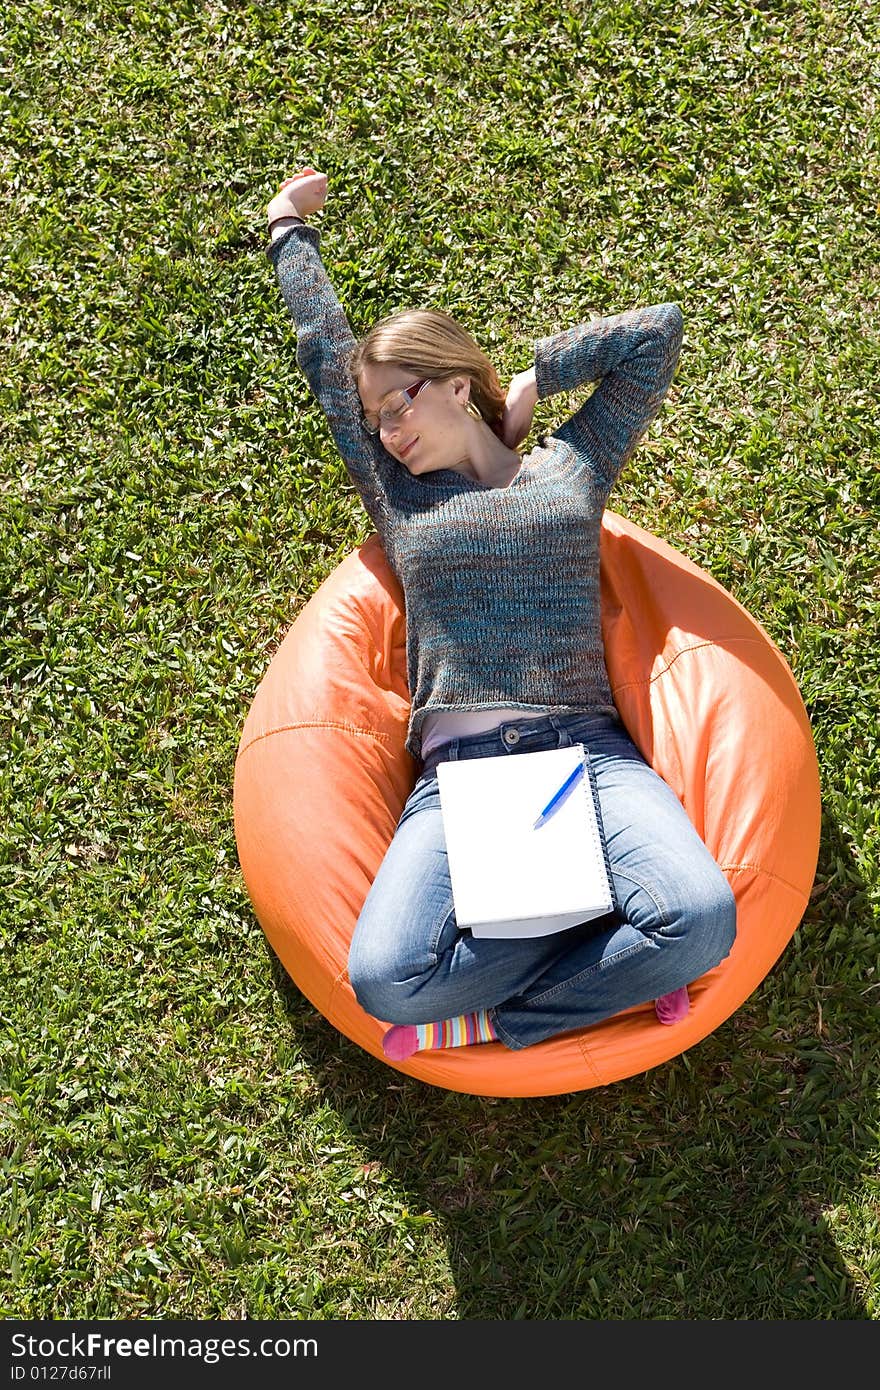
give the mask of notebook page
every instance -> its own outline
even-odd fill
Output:
[[[544,934],[611,911],[614,905],[587,761],[583,776],[545,824],[534,830],[534,820],[575,767],[589,758],[584,746],[578,745],[539,752],[439,763],[437,772],[457,924],[477,930],[490,924],[511,924],[510,933],[484,931],[480,934],[515,934],[515,923],[521,923],[520,934]]]

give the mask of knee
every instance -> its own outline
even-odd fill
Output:
[[[426,1023],[424,1009],[410,993],[398,983],[357,976],[352,979],[350,973],[350,982],[356,999],[361,1008],[373,1017],[387,1023],[398,1025]]]
[[[719,869],[690,899],[685,916],[687,940],[694,964],[694,979],[714,968],[728,956],[735,940],[736,930],[736,900],[728,881]]]
[[[406,980],[398,980],[395,976],[394,964],[387,959],[384,953],[359,943],[356,937],[349,952],[348,967],[349,982],[359,1005],[373,1017],[394,1024],[404,1024],[416,1021],[408,1016],[408,1008],[411,1004],[411,989]]]
[[[348,964],[348,978],[355,997],[364,1010],[375,1017],[392,1022],[398,1021],[389,1017],[384,1007],[386,1000],[386,974],[381,961],[375,958],[375,953],[364,948],[355,937],[349,953]]]

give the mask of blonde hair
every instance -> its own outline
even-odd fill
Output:
[[[441,381],[463,373],[471,382],[470,400],[486,423],[498,434],[506,397],[495,368],[468,332],[443,311],[412,309],[390,315],[375,325],[357,344],[349,358],[349,369],[356,383],[365,365],[392,364],[411,369],[422,377]]]

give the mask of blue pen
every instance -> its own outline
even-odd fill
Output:
[[[579,776],[584,773],[584,762],[581,761],[543,809],[533,825],[533,829],[540,828],[571,790]]]

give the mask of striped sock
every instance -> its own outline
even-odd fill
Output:
[[[403,1060],[420,1050],[448,1048],[496,1040],[497,1033],[486,1009],[437,1022],[420,1025],[401,1025],[390,1028],[384,1036],[382,1046],[386,1056],[395,1060]]]

